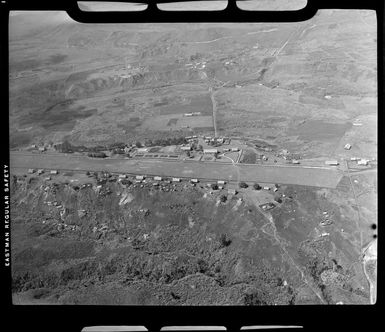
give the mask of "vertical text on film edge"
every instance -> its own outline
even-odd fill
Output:
[[[8,165],[4,165],[3,170],[3,181],[4,185],[3,189],[4,195],[4,231],[5,239],[4,246],[5,244],[4,250],[5,248],[4,264],[6,267],[10,266],[10,242],[9,237],[10,239],[9,224],[10,215],[9,202],[9,167]]]

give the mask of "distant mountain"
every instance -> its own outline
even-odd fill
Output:
[[[31,37],[43,32],[46,32],[53,28],[63,24],[72,24],[77,23],[68,16],[66,12],[62,11],[14,11],[10,13],[9,22],[9,34],[10,40],[14,40],[22,38]]]

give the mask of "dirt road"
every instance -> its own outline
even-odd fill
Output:
[[[11,169],[24,169],[35,168],[81,171],[100,171],[105,170],[110,172],[134,174],[169,176],[188,178],[198,178],[204,180],[224,180],[235,183],[239,181],[265,183],[273,183],[303,185],[310,186],[331,188],[335,188],[343,175],[343,172],[337,169],[283,166],[249,165],[237,164],[237,168],[230,163],[210,162],[212,163],[198,162],[186,162],[158,160],[111,159],[108,158],[104,159],[90,158],[85,156],[74,156],[63,154],[26,154],[22,152],[11,152],[10,159],[10,165]]]

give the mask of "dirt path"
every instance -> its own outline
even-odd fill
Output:
[[[363,260],[364,273],[369,283],[370,293],[370,304],[376,304],[377,286],[377,239],[375,239],[364,249]]]
[[[209,88],[210,96],[212,102],[213,112],[212,110],[213,116],[212,114],[213,121],[214,133],[214,137],[218,137],[217,128],[217,124],[216,117],[217,107],[214,94],[215,94],[212,87]]]
[[[346,161],[346,170],[347,176],[349,179],[350,185],[352,190],[356,205],[357,209],[358,221],[357,219],[355,220],[357,231],[359,232],[360,236],[360,246],[361,252],[362,254],[363,246],[363,240],[362,231],[360,227],[361,221],[361,216],[360,207],[357,199],[357,195],[355,190],[353,182],[351,178],[351,174],[349,171],[348,161],[347,163]]]
[[[361,215],[360,206],[358,202],[357,196],[352,179],[351,178],[351,174],[349,171],[348,163],[346,161],[346,170],[350,183],[353,193],[356,204],[357,209],[358,219],[355,220],[356,224],[356,228],[360,235],[360,246],[362,261],[362,265],[363,271],[368,282],[370,290],[370,302],[371,304],[375,303],[376,299],[376,288],[375,286],[376,282],[368,272],[368,266],[372,263],[376,264],[377,260],[377,245],[375,248],[375,255],[372,246],[374,242],[365,248],[363,248],[363,239],[362,230],[360,226],[361,222]]]

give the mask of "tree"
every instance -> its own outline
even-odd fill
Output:
[[[282,203],[282,201],[281,197],[277,196],[273,199],[277,202],[280,203]]]
[[[256,182],[253,186],[254,189],[256,190],[260,190],[261,188],[261,186],[257,183]]]
[[[248,188],[248,184],[242,181],[242,182],[239,183],[239,187],[242,188]]]
[[[199,151],[203,151],[203,146],[200,144],[199,143],[197,150]]]
[[[213,190],[218,190],[218,185],[216,184],[212,184],[211,187]]]
[[[153,143],[151,139],[146,139],[145,142],[145,146],[149,146],[147,147],[153,146]]]
[[[225,195],[221,195],[219,199],[221,200],[219,201],[223,203],[227,201],[227,196]]]
[[[135,144],[137,148],[141,148],[142,147],[142,143],[139,141],[138,140]]]
[[[61,144],[59,144],[56,146],[59,151],[63,153],[69,153],[73,152],[73,147],[71,143],[70,143],[66,140]]]
[[[131,186],[132,185],[132,181],[131,181],[127,179],[124,179],[120,182],[124,185]]]

